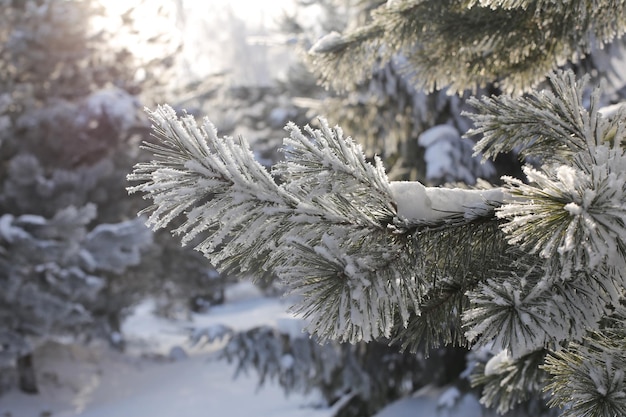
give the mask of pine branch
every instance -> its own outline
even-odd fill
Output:
[[[554,92],[532,101],[532,106],[518,100],[515,105],[545,116],[537,122],[527,120],[510,131],[515,141],[540,155],[551,145],[561,146],[561,152],[536,170],[526,170],[530,184],[508,178],[504,187],[489,190],[433,189],[418,183],[389,183],[380,160],[367,162],[360,147],[338,128],[331,128],[321,119],[321,129],[287,127],[290,137],[285,140],[285,160],[269,172],[257,163],[244,139],[219,138],[207,120],[201,130],[188,115],[179,120],[170,108],[160,108],[151,114],[160,143],[147,146],[157,156],[154,162],[139,164],[129,178],[143,182],[129,190],[145,192],[155,202],[148,210],[152,226],[164,227],[180,216],[185,220],[176,230],[187,242],[194,237],[202,239],[198,247],[218,268],[253,272],[273,271],[298,298],[293,310],[308,320],[308,330],[321,340],[331,339],[352,342],[391,338],[412,351],[448,343],[506,350],[515,361],[531,352],[582,341],[586,334],[602,329],[604,319],[619,302],[623,293],[626,252],[623,197],[626,185],[626,158],[621,146],[625,133],[620,116],[605,119],[597,110],[597,93],[588,111],[581,110],[582,88],[569,73],[557,73],[552,77]],[[524,137],[533,123],[546,125],[550,119],[558,128],[535,127],[544,134],[545,141]],[[537,374],[516,368],[513,373],[531,384]],[[508,406],[521,397],[493,395]],[[514,106],[501,113],[510,118]]]
[[[286,161],[274,168],[274,173],[281,176],[282,184],[278,185],[264,168],[255,161],[245,141],[219,137],[207,120],[201,130],[189,115],[178,120],[171,107],[160,107],[151,114],[160,144],[147,144],[146,148],[155,154],[155,161],[138,165],[128,179],[144,182],[128,190],[146,192],[155,202],[143,212],[151,212],[148,222],[155,228],[164,227],[180,215],[186,220],[174,233],[183,234],[183,244],[200,235],[203,240],[196,248],[221,269],[237,269],[250,272],[272,270],[296,293],[302,296],[302,302],[293,308],[311,320],[310,330],[322,337],[354,341],[375,339],[389,334],[396,311],[406,322],[410,305],[416,302],[421,290],[413,269],[416,253],[410,248],[411,244],[395,225],[403,223],[396,218],[393,198],[380,160],[374,166],[366,162],[360,147],[348,138],[343,138],[341,129],[331,129],[322,121],[322,130],[305,129],[307,136],[294,126],[289,126],[291,137],[285,141]]]
[[[374,24],[358,28],[354,32],[343,35],[333,31],[316,42],[309,51],[308,60],[310,65],[318,71],[323,85],[337,90],[352,89],[354,81],[363,80],[378,68],[382,67],[388,60],[379,60],[378,56],[382,43],[380,39],[384,34],[384,27]]]
[[[413,352],[424,351],[444,345],[469,346],[462,324],[462,315],[469,307],[469,301],[466,294],[487,278],[492,269],[503,268],[510,263],[511,258],[503,256],[508,246],[497,222],[484,217],[470,222],[423,230],[416,232],[416,244],[421,254],[418,267],[427,286],[417,310],[411,317],[406,326],[396,326],[392,343],[398,344],[404,349],[408,349]]]
[[[510,268],[500,271],[493,271],[494,277],[482,283],[474,290],[468,293],[471,306],[463,314],[463,323],[467,331],[466,336],[479,347],[487,347],[498,351],[507,350],[513,358],[517,358],[529,352],[545,348],[554,349],[561,342],[580,340],[590,331],[599,329],[603,318],[609,313],[609,306],[618,304],[621,291],[618,283],[613,282],[610,274],[579,272],[566,279],[558,279],[552,280],[546,276],[541,259],[517,252],[517,260],[511,263]]]
[[[602,117],[598,104],[602,90],[601,85],[591,93],[589,111],[584,106],[589,76],[577,81],[573,71],[558,71],[549,75],[551,90],[544,90],[521,97],[506,96],[475,98],[470,99],[469,103],[477,109],[478,114],[466,113],[475,123],[476,127],[468,132],[467,135],[484,135],[475,147],[475,155],[483,154],[485,158],[494,158],[499,154],[518,150],[520,157],[538,158],[545,163],[568,163],[575,154],[612,139],[618,131],[622,131],[620,120],[626,119],[626,112],[621,108],[613,118]]]
[[[549,405],[564,408],[563,417],[593,416],[615,416],[626,415],[626,380],[624,370],[626,366],[625,346],[626,334],[623,327],[623,316],[619,328],[608,329],[594,333],[581,344],[571,344],[567,349],[553,353],[546,358],[545,368],[551,375],[550,383],[544,388],[552,394]]]
[[[626,12],[623,1],[608,4],[602,1],[570,1],[565,3],[540,0],[533,1],[397,0],[388,2],[373,11],[371,24],[366,28],[360,28],[342,35],[334,34],[322,41],[312,50],[314,67],[322,76],[324,83],[340,89],[352,89],[374,66],[383,65],[394,57],[406,63],[405,72],[411,75],[417,86],[430,91],[447,87],[452,93],[481,87],[494,81],[504,91],[517,94],[527,91],[541,83],[548,72],[564,64],[568,60],[577,59],[621,35],[626,31]]]
[[[529,168],[524,169],[530,184],[511,178],[505,178],[505,196],[512,196],[497,210],[498,217],[508,220],[503,229],[510,237],[509,242],[530,253],[536,253],[553,263],[555,270],[564,271],[558,275],[567,275],[568,271],[589,268],[593,269],[610,259],[613,266],[623,265],[626,252],[624,221],[626,214],[623,195],[626,190],[626,155],[622,147],[626,134],[623,122],[626,118],[626,113],[622,110],[612,117],[604,117],[598,109],[600,90],[596,89],[592,95],[590,109],[586,110],[582,106],[585,82],[577,82],[572,72],[560,72],[550,76],[554,93],[546,92],[526,98],[502,98],[497,100],[485,99],[481,103],[475,102],[480,110],[488,114],[474,117],[479,127],[473,132],[485,134],[475,149],[490,157],[519,148],[524,155],[541,158],[544,163],[538,170]],[[618,273],[615,278],[623,282],[623,277]]]
[[[540,395],[545,385],[547,374],[541,367],[547,354],[546,350],[539,350],[515,359],[507,356],[505,351],[493,357],[486,365],[481,363],[474,368],[470,376],[470,380],[473,386],[482,386],[481,402],[488,407],[495,407],[499,413],[503,414],[515,408],[516,405],[535,398]]]
[[[554,270],[562,271],[560,275],[565,276],[573,270],[601,268],[606,262],[617,268],[625,263],[626,241],[624,194],[626,190],[626,155],[622,149],[610,149],[602,146],[597,148],[593,163],[583,158],[575,158],[575,167],[561,166],[549,170],[544,167],[543,172],[524,169],[532,184],[528,185],[516,179],[505,178],[514,200],[498,209],[497,216],[508,221],[502,229],[509,235],[509,242],[549,260],[554,266]],[[624,283],[624,276],[617,270],[614,279]]]
[[[282,150],[285,155],[285,161],[274,166],[272,173],[285,181],[284,187],[300,199],[333,212],[342,213],[347,222],[356,222],[375,227],[385,227],[393,222],[396,210],[392,193],[382,162],[378,157],[374,157],[374,165],[366,161],[362,148],[350,138],[344,138],[341,128],[336,127],[332,130],[324,119],[320,119],[321,129],[315,130],[307,126],[305,130],[306,135],[293,123],[288,124],[286,128],[292,137],[285,139]],[[340,183],[342,189],[336,189]]]
[[[231,138],[219,140],[215,129],[208,121],[199,129],[192,117],[186,115],[177,121],[175,112],[166,105],[149,114],[154,124],[154,135],[160,140],[160,144],[145,143],[145,148],[153,153],[156,159],[149,163],[137,164],[133,173],[127,177],[132,181],[144,181],[141,185],[128,188],[131,193],[139,191],[149,193],[155,203],[141,212],[151,214],[147,223],[156,229],[165,227],[183,213],[186,221],[172,233],[183,235],[183,245],[202,233],[208,236],[196,247],[200,252],[211,255],[213,262],[219,263],[240,252],[266,254],[271,251],[272,239],[262,241],[249,234],[258,232],[259,228],[249,228],[256,223],[263,223],[268,234],[276,236],[284,219],[298,202],[278,187],[267,171],[255,160],[244,139],[240,138],[238,142]],[[253,257],[235,257],[241,270],[245,271],[251,268],[255,261]],[[223,245],[223,250],[215,250]]]
[[[308,393],[317,389],[325,402],[335,408],[341,398],[348,394],[358,398],[368,409],[352,415],[371,415],[383,406],[399,397],[408,395],[426,382],[422,375],[427,374],[431,379],[440,376],[425,369],[424,356],[405,353],[400,353],[394,348],[382,343],[354,344],[321,343],[315,338],[308,337],[303,334],[297,336],[284,330],[265,327],[259,327],[240,333],[234,334],[221,353],[221,357],[236,364],[236,374],[254,371],[259,375],[259,386],[269,381],[276,381],[288,395],[294,392]],[[442,367],[450,364],[443,362]]]

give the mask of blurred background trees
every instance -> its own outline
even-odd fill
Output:
[[[190,249],[183,249],[166,234],[153,235],[134,214],[143,203],[127,196],[125,189],[127,172],[142,155],[137,148],[140,141],[148,139],[148,126],[141,107],[157,99],[162,101],[168,74],[172,73],[181,41],[165,32],[146,33],[137,30],[138,23],[130,10],[123,16],[108,17],[101,3],[94,1],[29,0],[21,1],[2,0],[0,4],[0,364],[5,385],[17,382],[24,391],[37,392],[32,353],[47,341],[71,342],[103,337],[119,348],[124,347],[119,325],[133,306],[150,294],[161,294],[164,288],[172,287],[169,303],[176,296],[190,298],[195,290],[210,293],[217,274]],[[131,37],[158,50],[157,56],[138,55],[131,50]],[[186,285],[195,289],[177,294],[176,289]]]

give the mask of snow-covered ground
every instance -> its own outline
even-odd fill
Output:
[[[240,375],[234,380],[235,366],[218,359],[218,352],[225,342],[193,343],[190,337],[191,329],[206,329],[224,325],[238,331],[262,325],[277,326],[284,330],[297,331],[301,323],[286,312],[288,305],[279,299],[263,297],[250,283],[243,283],[231,288],[226,295],[228,302],[223,305],[213,307],[207,314],[195,315],[188,320],[173,321],[153,316],[153,303],[142,303],[122,327],[128,345],[125,353],[114,351],[105,344],[97,344],[88,346],[49,344],[39,349],[35,357],[41,393],[37,395],[24,394],[16,390],[0,397],[0,417],[277,417],[331,417],[335,410],[319,407],[320,401],[314,394],[307,396],[292,394],[286,397],[280,387],[269,382],[259,389],[256,375]],[[383,409],[374,417],[481,417],[485,414],[473,395],[460,393],[456,388],[425,389],[411,398],[403,399]]]
[[[151,303],[142,304],[124,325],[124,332],[128,342],[127,353],[121,354],[101,345],[87,347],[50,344],[40,349],[36,357],[41,394],[28,395],[15,391],[0,397],[0,417],[208,417],[217,416],[240,417],[258,416],[269,417],[328,417],[332,410],[315,408],[316,398],[296,395],[285,396],[281,388],[270,383],[258,390],[256,375],[242,375],[234,379],[234,366],[217,359],[217,352],[223,344],[219,343],[192,346],[188,336],[190,327],[206,327],[215,324],[224,324],[236,329],[243,329],[263,324],[274,324],[292,319],[285,313],[286,308],[279,300],[262,297],[245,284],[235,288],[230,294],[231,301],[223,306],[214,307],[208,314],[195,316],[189,321],[170,321],[158,318],[151,314]]]

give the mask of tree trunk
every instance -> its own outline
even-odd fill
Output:
[[[24,392],[30,394],[37,394],[38,390],[35,371],[33,364],[33,359],[32,354],[29,354],[19,357],[17,361],[17,367],[19,382],[19,388]]]

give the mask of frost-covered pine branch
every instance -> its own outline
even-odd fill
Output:
[[[623,308],[620,308],[602,331],[594,332],[587,337],[582,343],[572,343],[567,349],[555,352],[546,358],[545,370],[553,376],[545,389],[552,394],[549,405],[564,408],[563,417],[572,417],[589,415],[606,416],[618,416],[626,414],[626,379],[624,374],[626,367],[626,349],[624,323],[626,316]]]
[[[545,348],[550,348],[546,368],[552,376],[546,388],[554,395],[550,404],[567,407],[566,416],[593,415],[606,416],[621,415],[626,402],[623,392],[623,344],[618,336],[624,329],[623,313],[619,319],[610,319],[610,328],[606,323],[616,309],[621,311],[624,298],[626,241],[626,178],[624,174],[626,159],[624,148],[626,114],[622,108],[605,116],[598,106],[601,88],[596,88],[591,95],[589,109],[582,105],[587,80],[576,80],[572,72],[558,72],[550,76],[552,89],[522,97],[473,100],[481,113],[473,116],[477,126],[474,131],[485,135],[476,148],[490,156],[516,148],[524,155],[534,158],[536,167],[525,167],[526,181],[505,177],[504,204],[496,209],[496,215],[504,221],[501,228],[512,248],[520,251],[519,260],[469,292],[470,307],[464,314],[468,337],[480,345],[508,351],[514,360]],[[599,338],[605,342],[591,342]]]
[[[207,119],[200,128],[191,116],[178,117],[168,105],[150,112],[158,142],[145,146],[155,154],[153,162],[138,164],[128,179],[141,182],[128,190],[145,193],[155,203],[146,209],[152,227],[166,227],[180,216],[184,221],[173,231],[183,236],[183,243],[199,237],[198,249],[220,268],[255,272],[274,271],[297,297],[294,309],[308,320],[308,330],[324,339],[355,342],[389,337],[411,350],[448,343],[505,351],[512,362],[507,371],[525,387],[545,386],[545,374],[526,367],[522,359],[560,352],[562,348],[577,349],[593,336],[606,331],[606,321],[624,299],[626,192],[623,111],[604,116],[598,108],[600,90],[593,92],[589,109],[583,106],[584,81],[577,81],[570,71],[551,75],[552,90],[515,98],[507,97],[473,102],[482,113],[473,116],[477,132],[485,136],[479,147],[488,157],[517,147],[534,160],[534,168],[526,167],[527,181],[504,177],[504,186],[485,190],[432,188],[416,182],[389,182],[380,161],[367,162],[359,146],[338,128],[330,128],[322,118],[319,129],[286,126],[290,136],[284,141],[285,159],[269,172],[257,162],[244,139],[221,138]],[[602,364],[608,371],[593,374],[602,387],[622,386],[617,349],[606,349],[593,364]],[[484,400],[506,410],[524,396],[488,390]],[[563,368],[547,365],[549,389],[557,395]],[[563,396],[552,404],[576,406],[578,398]],[[610,399],[618,409],[626,399],[614,395]],[[614,327],[623,329],[623,321],[613,319]],[[494,384],[495,378],[475,379]]]
[[[548,73],[570,60],[574,61],[622,35],[626,29],[626,4],[622,1],[615,2],[603,0],[588,1],[576,0],[555,2],[540,0],[511,1],[481,0],[440,1],[436,0],[390,0],[374,11],[368,24],[341,34],[334,32],[321,39],[310,50],[311,60],[327,85],[340,89],[350,88],[372,70],[398,56],[406,60],[405,70],[421,88],[430,90],[448,87],[452,92],[478,88],[495,81],[502,90],[508,92],[525,92],[538,85]]]
[[[129,190],[148,193],[155,203],[145,211],[151,213],[148,223],[156,228],[165,227],[181,214],[185,220],[173,233],[183,234],[183,244],[201,234],[203,241],[196,247],[220,268],[252,272],[270,269],[284,280],[291,290],[302,296],[302,302],[295,309],[309,319],[311,331],[325,338],[355,341],[390,336],[397,314],[405,324],[423,292],[420,274],[415,268],[418,251],[412,235],[407,232],[418,225],[442,224],[448,221],[463,222],[488,208],[487,195],[465,190],[438,195],[420,184],[403,183],[389,184],[380,161],[369,163],[358,145],[344,136],[340,128],[331,128],[321,119],[321,129],[306,128],[304,132],[292,124],[287,127],[291,137],[285,139],[285,161],[274,168],[272,174],[281,179],[281,185],[257,162],[244,139],[220,138],[208,119],[200,128],[191,116],[178,117],[170,107],[163,106],[150,113],[156,134],[162,143],[145,145],[157,156],[153,162],[138,165],[128,179],[143,182]]]

